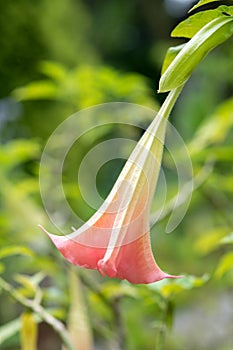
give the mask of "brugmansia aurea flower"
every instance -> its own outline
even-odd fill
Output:
[[[177,277],[163,272],[158,266],[153,256],[150,243],[149,220],[150,208],[161,165],[167,118],[173,105],[179,94],[181,88],[171,91],[160,110],[137,144],[125,165],[110,193],[98,211],[80,228],[65,236],[59,236],[49,233],[42,227],[65,258],[73,264],[90,269],[97,269],[103,275],[127,280],[132,283],[150,283],[167,278]]]

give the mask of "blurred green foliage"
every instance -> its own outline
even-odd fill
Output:
[[[0,72],[1,76],[0,103],[0,291],[0,349],[14,349],[33,350],[38,332],[37,349],[60,349],[62,340],[69,349],[69,336],[79,346],[80,339],[73,334],[82,334],[86,349],[90,349],[93,343],[103,349],[168,349],[204,349],[229,350],[230,334],[224,333],[220,346],[217,342],[203,345],[201,339],[204,333],[215,332],[207,323],[205,329],[199,329],[199,344],[193,343],[187,332],[180,339],[172,326],[185,311],[193,321],[192,307],[203,308],[208,299],[221,298],[232,291],[233,269],[232,245],[233,179],[232,169],[233,149],[233,102],[232,98],[233,80],[233,58],[232,39],[216,50],[199,66],[188,83],[171,117],[172,122],[185,140],[193,163],[195,189],[189,209],[182,222],[171,235],[165,235],[166,217],[158,222],[152,232],[152,245],[156,250],[156,259],[172,273],[185,273],[185,278],[165,281],[146,286],[135,286],[125,282],[104,279],[95,272],[71,268],[56,251],[45,236],[37,227],[38,223],[51,227],[41,202],[38,181],[39,163],[44,144],[54,128],[72,113],[94,104],[116,101],[137,103],[157,110],[159,104],[155,92],[163,58],[170,43],[168,34],[177,21],[166,13],[163,1],[154,2],[141,0],[136,3],[114,0],[108,2],[72,0],[40,1],[19,0],[0,3],[0,22],[1,34]],[[176,194],[175,169],[165,152],[164,167],[171,175],[169,194]],[[116,130],[110,129],[101,134],[92,134],[91,144],[123,133],[123,128]],[[98,180],[100,188],[111,188],[113,180],[111,167],[109,173]],[[73,206],[77,205],[79,198],[72,192],[76,182],[69,183]],[[138,130],[126,129],[126,133],[137,140],[140,135]],[[84,143],[80,157],[89,149]],[[31,343],[30,349],[26,340],[26,334]],[[143,120],[142,124],[146,126],[150,120]],[[219,329],[221,324],[222,313],[219,317]],[[67,173],[73,171],[68,167]]]
[[[121,73],[115,70],[111,67],[103,66],[95,66],[81,65],[71,70],[67,70],[63,65],[51,62],[43,62],[40,67],[42,73],[47,76],[47,80],[42,80],[33,82],[23,87],[17,89],[13,92],[13,96],[20,101],[35,100],[42,99],[57,100],[73,107],[73,111],[75,111],[97,104],[115,101],[124,101],[141,104],[145,104],[146,106],[155,108],[156,104],[148,85],[147,79],[139,74],[134,73]]]

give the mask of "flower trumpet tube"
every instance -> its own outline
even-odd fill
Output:
[[[160,110],[135,147],[107,198],[96,213],[80,228],[65,236],[59,236],[50,233],[40,226],[45,231],[64,257],[73,264],[82,267],[99,270],[102,275],[124,279],[137,284],[150,283],[167,278],[179,277],[167,274],[160,269],[155,260],[151,248],[150,239],[149,218],[151,205],[161,165],[167,118],[182,88],[178,87],[170,92]]]

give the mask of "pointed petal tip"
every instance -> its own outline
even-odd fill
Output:
[[[166,272],[163,278],[172,278],[173,279],[178,278],[182,278],[185,276],[183,275],[174,275],[166,274]]]
[[[48,235],[50,235],[50,233],[40,224],[38,224],[38,227],[44,232]]]
[[[65,241],[66,240],[65,236],[61,236],[53,234],[47,231],[43,226],[39,224],[38,226],[41,230],[47,234],[47,235],[52,241],[55,245],[56,246],[58,247],[59,241],[60,243]]]
[[[173,275],[166,273],[161,270],[160,269],[159,274],[157,271],[157,274],[153,279],[146,282],[145,282],[146,284],[158,282],[168,278],[171,279],[182,278],[185,276],[181,275]]]

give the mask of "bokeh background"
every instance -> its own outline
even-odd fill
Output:
[[[170,37],[170,33],[176,24],[187,16],[187,11],[196,1],[166,0],[108,0],[39,0],[35,2],[28,0],[0,1],[0,231],[0,270],[2,278],[26,298],[32,298],[41,291],[41,304],[58,319],[67,324],[73,309],[77,330],[72,334],[79,349],[114,349],[228,350],[232,348],[233,320],[232,304],[233,256],[232,249],[233,205],[233,146],[232,142],[233,132],[233,43],[231,39],[212,52],[199,66],[186,86],[171,116],[170,120],[185,141],[193,164],[195,186],[188,212],[179,226],[169,235],[164,232],[168,219],[166,215],[152,228],[152,247],[159,265],[171,273],[187,275],[183,280],[148,286],[133,286],[126,283],[102,278],[97,272],[76,269],[75,276],[69,272],[70,268],[37,226],[38,222],[56,232],[44,210],[40,196],[38,179],[40,158],[47,139],[57,126],[72,114],[87,107],[102,103],[115,101],[135,103],[158,110],[166,95],[156,93],[164,56],[168,47],[184,42]],[[65,167],[64,186],[70,206],[85,220],[93,213],[93,209],[84,203],[76,180],[76,171],[87,151],[100,142],[113,137],[139,138],[142,132],[137,128],[113,127],[109,116],[110,127],[91,134],[74,147]],[[22,348],[22,316],[28,310],[13,299],[0,283],[0,348],[14,350]],[[97,187],[101,195],[105,198],[124,163],[118,159],[101,168],[97,178]],[[37,318],[38,325],[38,349],[61,349],[61,341],[52,328]],[[168,185],[168,201],[177,193],[176,168],[165,150],[164,167]],[[150,121],[142,116],[141,124],[144,129]],[[85,326],[81,333],[79,325],[83,317]],[[70,285],[81,287],[74,292]]]

